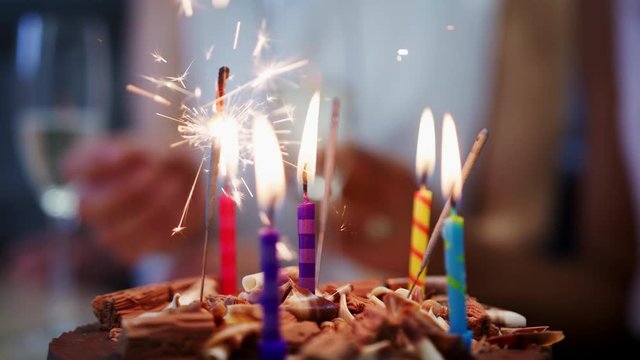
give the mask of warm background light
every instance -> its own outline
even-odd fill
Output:
[[[435,134],[433,114],[430,108],[425,108],[422,113],[420,122],[416,154],[416,173],[417,181],[421,182],[425,177],[429,177],[433,172],[434,166],[435,168],[436,155]]]
[[[319,111],[319,104],[320,96],[319,92],[315,92],[310,101],[303,130],[303,132],[297,165],[297,178],[300,190],[302,187],[302,177],[304,169],[306,168],[308,185],[312,183],[315,177],[316,168],[317,134]]]
[[[281,152],[279,143],[272,126],[265,116],[261,116],[254,119],[253,130],[253,138],[254,160],[256,183],[256,193],[258,204],[263,211],[267,211],[279,204],[285,196],[285,178]]]
[[[450,113],[445,113],[443,121],[441,167],[441,189],[444,197],[448,199],[453,189],[453,197],[456,201],[460,199],[462,190],[460,154],[455,123],[453,118]]]

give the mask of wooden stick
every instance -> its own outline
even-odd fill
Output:
[[[325,176],[324,191],[323,198],[321,203],[320,220],[320,226],[317,246],[316,261],[316,288],[318,287],[324,240],[328,218],[329,202],[333,175],[335,167],[335,157],[337,141],[337,132],[339,123],[340,109],[340,102],[337,97],[333,99],[332,110],[332,114],[328,142],[325,151],[324,178]]]
[[[425,271],[432,253],[434,250],[440,237],[444,221],[449,215],[451,207],[451,195],[445,205],[432,232],[425,252],[421,262],[420,270],[416,276],[416,280],[412,284],[408,296],[408,298],[413,291],[421,274]],[[488,130],[485,128],[479,132],[473,145],[466,159],[462,169],[462,177],[463,187],[473,167],[478,156],[486,143],[488,136]]]
[[[216,187],[218,172],[220,153],[220,149],[219,142],[215,139],[211,139],[209,159],[209,172],[206,181],[205,228],[201,275],[200,302],[203,302],[206,268],[208,253],[208,246],[211,228],[213,227]],[[223,97],[225,96],[226,82],[229,77],[229,68],[224,66],[219,69],[216,99],[216,111],[220,116],[224,110],[224,104]]]

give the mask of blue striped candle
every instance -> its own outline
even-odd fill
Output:
[[[264,277],[264,282],[262,295],[260,300],[263,310],[263,326],[262,335],[259,346],[260,359],[267,360],[271,360],[284,359],[286,354],[286,344],[280,335],[279,320],[279,309],[280,301],[279,290],[277,281],[279,265],[276,253],[276,244],[279,239],[279,234],[273,227],[265,227],[260,231],[261,255],[261,267]]]
[[[309,201],[305,195],[303,203],[299,204],[297,208],[298,233],[299,243],[299,285],[313,293],[315,292],[316,245],[315,226],[315,204]]]
[[[468,327],[466,308],[466,295],[467,291],[466,282],[466,272],[464,252],[464,219],[458,215],[456,210],[453,206],[450,215],[444,222],[443,231],[443,235],[445,252],[445,263],[447,275],[450,331],[452,333],[461,336],[467,347],[470,348],[472,335]]]

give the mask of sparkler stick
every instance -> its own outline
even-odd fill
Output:
[[[205,276],[208,253],[208,243],[210,230],[213,225],[213,213],[215,201],[216,183],[218,172],[218,168],[220,153],[218,142],[213,137],[210,141],[209,168],[209,173],[206,179],[205,227],[201,277],[200,302],[203,302]],[[221,115],[224,110],[224,102],[223,98],[225,93],[226,81],[229,76],[229,68],[224,66],[219,69],[216,105],[217,115]]]
[[[335,165],[335,158],[337,139],[337,132],[339,123],[340,111],[340,102],[338,98],[334,98],[333,101],[331,122],[327,146],[325,150],[325,157],[324,176],[325,178],[323,198],[321,203],[320,220],[320,225],[317,248],[316,261],[316,289],[319,282],[319,277],[321,265],[323,246],[328,216],[330,192]]]
[[[425,270],[428,264],[430,258],[440,237],[444,223],[444,221],[449,215],[451,208],[451,195],[447,201],[432,232],[428,245],[421,262],[420,269],[416,277],[411,286],[407,297],[410,297],[417,284],[417,280]],[[485,144],[488,136],[488,130],[485,128],[479,132],[473,145],[466,159],[462,169],[462,185],[464,185],[477,158]]]

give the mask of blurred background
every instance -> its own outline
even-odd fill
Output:
[[[556,358],[609,355],[613,348],[637,353],[640,330],[640,274],[637,269],[640,210],[640,25],[640,1],[555,0],[401,1],[183,1],[32,1],[0,0],[0,203],[1,300],[0,358],[22,359],[43,358],[51,337],[93,320],[89,301],[97,294],[138,284],[197,274],[202,235],[202,191],[198,187],[186,232],[171,238],[197,169],[200,153],[187,147],[169,148],[178,138],[175,124],[155,114],[180,116],[179,106],[168,107],[124,90],[132,83],[178,104],[181,98],[142,79],[140,75],[179,78],[190,91],[200,87],[203,99],[213,99],[218,67],[231,67],[230,90],[254,77],[256,34],[263,28],[270,39],[261,56],[265,61],[309,60],[309,65],[269,89],[270,95],[290,108],[294,121],[280,127],[292,130],[282,138],[299,140],[308,102],[314,91],[321,90],[320,150],[326,140],[331,99],[338,96],[342,103],[337,166],[321,281],[406,275],[411,223],[412,194],[416,187],[414,165],[419,117],[424,107],[433,108],[439,138],[443,113],[451,112],[456,120],[463,158],[480,128],[489,127],[490,138],[466,185],[460,209],[465,218],[469,292],[482,302],[522,312],[532,325],[547,325],[564,331],[567,339],[553,348]],[[258,270],[256,235],[259,224],[255,201],[249,196],[238,213],[239,276]],[[292,251],[296,246],[295,207],[300,198],[295,183],[295,169],[287,166],[288,195],[276,221]],[[438,165],[428,184],[434,191],[433,225],[443,204]],[[443,274],[442,247],[437,248],[428,273]],[[299,147],[293,143],[284,159],[295,164]],[[241,174],[253,189],[253,171],[249,166]],[[322,189],[321,167],[315,188]]]

